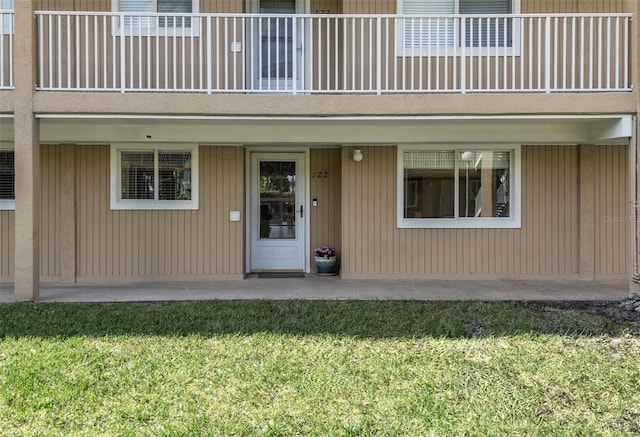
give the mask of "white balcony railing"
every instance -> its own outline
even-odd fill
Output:
[[[14,15],[13,11],[5,10],[0,10],[0,89],[14,89],[14,71],[13,62],[14,40]]]
[[[380,15],[281,15],[248,14],[130,15],[115,13],[65,12],[37,12],[39,40],[39,90],[200,92],[207,93],[352,93],[499,92],[630,91],[630,14],[501,15],[495,16],[462,15],[416,16]]]

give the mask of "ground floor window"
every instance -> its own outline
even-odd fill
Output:
[[[197,146],[122,146],[112,145],[111,152],[111,209],[198,209],[197,170],[197,162],[198,150]]]
[[[15,209],[15,156],[13,150],[0,150],[0,210],[5,209]]]
[[[412,227],[435,228],[443,227],[464,228],[507,228],[520,227],[520,158],[519,147],[498,147],[470,146],[458,148],[415,146],[399,147],[398,162],[399,167],[398,176],[398,227]]]

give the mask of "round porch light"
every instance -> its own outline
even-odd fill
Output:
[[[469,151],[466,151],[462,153],[461,158],[464,161],[469,161],[473,160],[474,156],[473,152]]]
[[[353,152],[353,160],[356,162],[361,162],[363,158],[363,155],[360,149],[355,149]]]

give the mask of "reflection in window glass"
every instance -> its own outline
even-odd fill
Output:
[[[405,152],[404,159],[405,203],[405,218],[454,218],[455,155],[453,151],[419,151],[417,152]]]
[[[295,162],[267,161],[261,161],[260,169],[260,238],[277,239],[296,239],[296,217],[295,213],[296,197],[296,173]]]
[[[473,150],[469,151],[409,151],[404,153],[404,218],[500,218],[511,217],[510,200],[510,179],[512,160],[510,151]]]

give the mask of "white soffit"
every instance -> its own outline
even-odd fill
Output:
[[[41,129],[40,138],[43,143],[94,143],[140,142],[254,144],[294,144],[298,145],[358,143],[379,144],[420,142],[425,143],[494,143],[498,142],[532,144],[625,144],[632,131],[632,115],[582,116],[552,116],[432,117],[234,117],[110,116],[68,115],[39,115]]]

